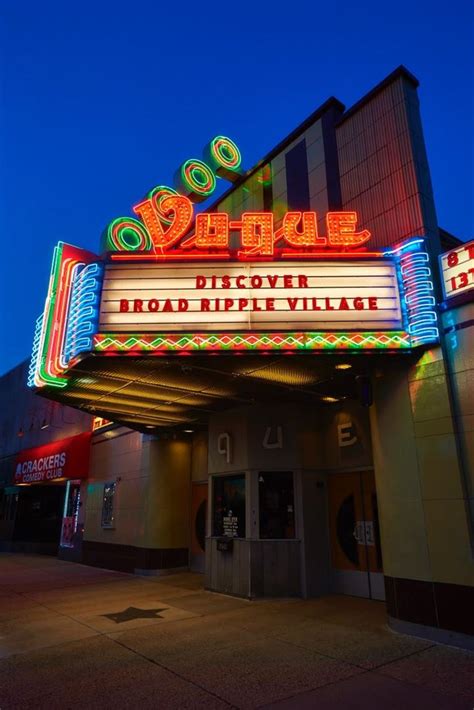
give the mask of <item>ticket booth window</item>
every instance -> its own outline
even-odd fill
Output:
[[[114,501],[116,490],[116,482],[109,482],[104,485],[101,523],[103,528],[115,528],[114,507]]]
[[[214,536],[223,536],[237,538],[245,538],[246,530],[245,487],[245,474],[225,476],[218,476],[213,479],[213,532]]]
[[[295,537],[294,493],[293,476],[292,472],[260,472],[259,477],[259,511],[260,539],[290,539]]]

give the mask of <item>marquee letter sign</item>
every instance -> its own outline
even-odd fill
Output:
[[[134,253],[120,253],[129,260],[116,262],[111,256],[93,261],[90,254],[63,244],[57,247],[44,315],[38,320],[30,372],[30,386],[67,387],[67,372],[78,359],[90,354],[182,353],[216,351],[264,351],[405,350],[438,340],[438,331],[429,260],[422,238],[408,240],[397,249],[380,252],[338,252],[337,259],[329,249],[310,258],[285,261],[277,259],[261,261],[218,260],[202,262],[138,263],[133,259]],[[244,248],[263,250],[260,235],[257,244],[244,244]]]
[[[466,297],[466,295],[474,290],[474,241],[471,241],[440,256],[440,265],[442,277],[444,296],[448,300],[458,296]]]
[[[281,227],[275,228],[273,212],[246,212],[238,219],[231,219],[227,213],[219,212],[196,214],[194,232],[190,233],[193,220],[193,204],[186,196],[163,193],[163,187],[132,208],[141,221],[129,218],[122,218],[111,223],[107,229],[105,245],[106,251],[120,253],[112,255],[112,259],[158,260],[229,259],[248,260],[265,257],[286,259],[303,258],[313,258],[321,255],[321,250],[331,249],[340,252],[361,248],[370,238],[369,230],[357,230],[357,212],[328,212],[326,216],[326,236],[318,235],[318,216],[316,212],[287,212],[283,217]],[[240,247],[231,250],[231,233],[238,233]]]
[[[360,259],[355,263],[293,261],[291,265],[272,262],[214,264],[182,266],[158,264],[148,265],[144,279],[144,267],[133,264],[108,264],[105,271],[99,319],[100,332],[174,331],[178,332],[209,331],[239,331],[248,329],[252,331],[285,330],[291,322],[291,330],[307,330],[316,328],[328,331],[347,329],[379,331],[402,328],[401,306],[398,292],[395,263],[389,261]]]

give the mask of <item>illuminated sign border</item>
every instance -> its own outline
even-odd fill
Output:
[[[60,241],[54,250],[48,290],[43,314],[36,322],[32,356],[27,385],[40,387],[46,385],[57,387],[66,387],[68,378],[62,377],[68,367],[66,352],[67,329],[74,283],[81,269],[96,260],[95,255]]]
[[[244,332],[325,330],[329,332],[363,330],[370,331],[403,330],[396,264],[392,259],[361,259],[356,262],[322,259],[317,261],[294,261],[290,264],[273,261],[180,264],[147,264],[145,269],[132,263],[107,264],[103,282],[98,332],[185,332]]]
[[[419,346],[437,342],[439,337],[436,308],[429,257],[423,238],[413,238],[393,249],[370,253],[371,258],[390,259],[396,266],[404,331],[369,331],[326,332],[310,331],[260,332],[152,333],[101,333],[97,331],[103,264],[89,253],[61,243],[56,247],[44,314],[37,322],[29,382],[31,386],[67,387],[67,371],[83,356],[92,353],[111,355],[144,353],[158,355],[172,352],[184,355],[199,352],[304,351],[308,352],[353,351],[406,351]],[[367,252],[338,255],[343,262],[351,263],[356,255],[366,260]]]
[[[237,332],[217,334],[213,333],[180,334],[97,334],[94,339],[95,350],[107,354],[124,354],[133,355],[137,353],[177,352],[179,353],[219,351],[283,351],[306,350],[306,351],[344,349],[356,350],[377,349],[401,349],[411,347],[410,336],[405,331],[355,332],[286,332]]]

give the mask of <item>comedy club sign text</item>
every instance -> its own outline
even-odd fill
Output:
[[[82,434],[57,441],[46,445],[25,450],[18,454],[15,463],[14,484],[38,483],[46,483],[65,478],[86,478],[88,472],[91,433],[87,432]]]

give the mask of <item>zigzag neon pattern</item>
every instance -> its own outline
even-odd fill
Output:
[[[231,351],[274,350],[278,351],[297,350],[334,350],[339,349],[362,350],[374,349],[395,350],[410,348],[411,344],[409,334],[403,331],[388,331],[390,332],[343,333],[304,332],[292,333],[268,333],[250,334],[246,333],[218,334],[162,334],[158,335],[136,334],[127,335],[121,334],[97,334],[94,338],[94,350],[108,354],[170,351],[177,352],[202,351]]]

